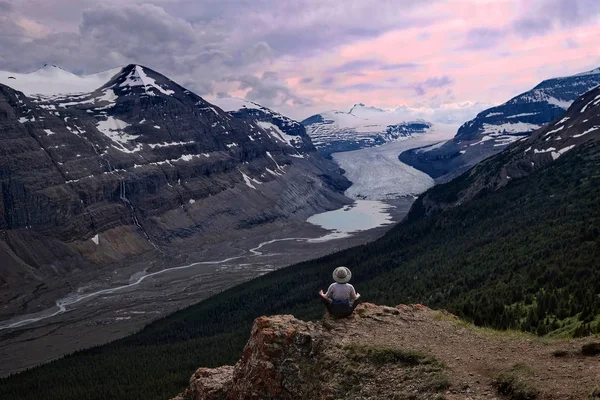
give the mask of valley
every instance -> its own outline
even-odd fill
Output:
[[[408,213],[413,198],[402,198],[379,203],[374,214],[364,213],[364,207],[355,207],[362,210],[361,216],[366,225],[347,227],[347,221],[357,221],[352,216],[352,206],[343,207],[342,218],[329,219],[328,230],[311,223],[268,224],[251,230],[235,239],[182,252],[168,261],[155,252],[150,252],[133,264],[116,266],[92,279],[88,277],[74,277],[70,284],[73,290],[59,299],[54,306],[46,307],[61,291],[44,291],[40,298],[32,300],[41,311],[17,316],[0,322],[0,356],[4,361],[0,367],[0,375],[4,376],[45,362],[80,349],[102,344],[129,335],[151,322],[231,287],[282,267],[369,242],[381,236]],[[319,216],[332,212],[314,215],[310,220],[319,222]],[[8,313],[10,305],[4,305],[3,315]]]
[[[333,153],[333,160],[325,159],[302,124],[261,105],[238,99],[220,99],[221,110],[159,73],[141,65],[131,65],[80,78],[51,64],[29,74],[17,74],[13,81],[0,73],[0,81],[16,87],[0,86],[5,109],[0,144],[12,150],[1,161],[5,190],[0,195],[4,205],[4,217],[0,222],[0,255],[9,257],[9,264],[0,265],[0,356],[7,361],[0,366],[0,376],[15,373],[78,350],[110,342],[136,332],[149,323],[241,283],[286,266],[324,256],[378,239],[408,213],[414,197],[434,184],[432,178],[398,161],[401,151],[438,142],[439,126],[426,125],[427,133],[408,130],[389,134],[381,143],[348,153]],[[357,122],[385,117],[378,126],[369,126],[370,131],[387,131],[398,116],[377,111],[373,116],[355,110]],[[31,174],[28,163],[44,169],[44,174]],[[52,204],[60,204],[58,216],[50,219]],[[58,94],[56,90],[87,91],[82,94]],[[320,139],[335,142],[338,134],[331,130],[331,135]]]

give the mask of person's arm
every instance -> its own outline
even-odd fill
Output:
[[[329,286],[327,291],[325,294],[321,289],[319,293],[321,296],[322,297],[326,299],[329,299],[330,297],[333,284]]]
[[[351,292],[350,294],[352,298],[352,302],[360,297],[360,294],[358,293],[356,293],[355,289],[352,284],[351,286],[349,283],[350,289],[351,287]]]

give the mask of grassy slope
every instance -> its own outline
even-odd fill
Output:
[[[182,389],[193,371],[200,366],[212,366],[235,362],[239,357],[254,318],[260,315],[290,313],[302,319],[318,318],[323,314],[315,293],[329,283],[331,270],[340,263],[352,267],[353,282],[366,301],[389,305],[418,302],[445,308],[474,320],[481,325],[519,327],[531,317],[526,314],[536,308],[543,293],[553,293],[559,304],[541,317],[566,312],[571,323],[588,303],[593,305],[592,314],[597,315],[599,310],[600,276],[596,261],[600,256],[600,238],[594,228],[600,226],[600,145],[564,155],[549,168],[461,206],[426,219],[417,218],[396,227],[377,242],[277,271],[227,291],[152,324],[139,333],[106,346],[81,352],[16,376],[0,381],[0,399],[167,399]],[[435,188],[442,196],[452,191],[452,184]]]

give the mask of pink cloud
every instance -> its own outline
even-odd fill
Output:
[[[523,11],[522,2],[514,0],[474,1],[459,0],[442,2],[413,12],[443,16],[442,21],[434,25],[391,31],[378,37],[343,46],[328,54],[294,66],[295,78],[288,80],[288,84],[301,94],[318,100],[317,104],[329,104],[336,108],[345,109],[348,105],[359,102],[390,108],[403,104],[414,104],[431,101],[449,103],[475,101],[499,104],[532,87],[544,79],[577,73],[600,65],[599,42],[600,32],[595,25],[568,28],[558,28],[545,35],[524,39],[512,27]],[[324,76],[328,68],[358,60],[377,60],[385,64],[415,63],[417,68],[398,71],[367,67],[358,74],[340,74],[336,78],[336,86],[332,88],[319,88],[317,78],[310,84],[301,83],[307,69],[312,77]],[[418,83],[447,75],[452,81],[448,86],[427,88],[422,96],[409,89]],[[489,46],[464,46],[472,33],[491,40]],[[564,46],[566,36],[578,46]],[[355,90],[343,90],[344,87],[355,87]],[[486,30],[473,32],[477,27]],[[499,37],[490,37],[491,31]]]

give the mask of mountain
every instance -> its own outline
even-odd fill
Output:
[[[43,67],[33,72],[24,74],[4,71],[0,71],[0,83],[26,94],[31,94],[53,96],[60,94],[87,93],[94,91],[103,85],[115,75],[121,71],[122,67],[113,68],[99,73],[85,76],[76,75],[61,68],[55,65],[45,64]]]
[[[414,336],[426,340],[408,349],[430,349],[437,343],[447,347],[438,357],[449,357],[447,364],[467,366],[459,382],[473,374],[501,372],[488,368],[486,364],[534,362],[533,368],[549,398],[565,399],[560,387],[552,394],[555,382],[569,382],[575,376],[583,378],[572,390],[589,390],[596,383],[597,370],[586,374],[566,372],[584,362],[579,345],[598,337],[562,342],[555,339],[600,334],[600,271],[597,260],[600,256],[600,142],[595,129],[600,107],[600,89],[596,89],[574,103],[564,117],[558,117],[551,126],[493,156],[479,167],[451,182],[434,187],[419,197],[408,218],[375,242],[281,269],[227,290],[208,299],[155,322],[134,335],[101,347],[82,351],[46,365],[0,380],[0,397],[10,399],[123,399],[138,398],[164,400],[181,392],[198,366],[215,367],[234,364],[242,357],[240,365],[270,366],[246,363],[257,353],[243,351],[255,319],[265,315],[290,314],[301,320],[320,320],[324,312],[316,294],[331,282],[331,270],[342,264],[352,269],[352,282],[365,301],[388,305],[419,303],[444,309],[479,326],[486,326],[501,330],[516,329],[554,338],[551,342],[526,338],[523,342],[503,341],[501,333],[478,329],[473,337],[463,322],[454,327],[429,325],[425,321],[442,323],[445,317],[441,312],[429,319],[414,322],[411,316],[400,314],[399,330],[386,319],[395,317],[384,311],[371,317],[368,329],[355,331],[351,322],[322,322],[326,338],[340,336],[351,342],[364,333],[373,332],[369,345],[377,344],[378,337],[402,340]],[[272,350],[304,349],[308,341],[317,348],[335,350],[317,336],[294,335],[292,324],[279,331],[278,324],[263,326],[264,332],[284,341],[284,347],[264,347]],[[314,352],[307,373],[320,367]],[[221,374],[225,383],[236,366]],[[369,376],[359,375],[351,381],[369,381]],[[488,334],[500,342],[483,342]],[[326,377],[337,378],[328,367]],[[463,346],[452,347],[463,337]],[[489,380],[474,378],[484,385]],[[192,383],[207,376],[193,377]],[[527,161],[532,169],[525,174]],[[507,337],[520,337],[508,331]],[[295,331],[304,333],[304,325]],[[569,357],[559,358],[566,351]]]
[[[433,188],[416,202],[411,212],[414,214],[421,210],[426,215],[465,203],[485,192],[494,191],[506,185],[512,180],[522,178],[547,167],[565,154],[582,146],[588,146],[600,140],[600,86],[577,99],[567,111],[558,118],[519,141],[509,146],[497,156],[484,160],[469,171],[440,188]]]
[[[473,119],[463,124],[459,129],[454,139],[435,149],[413,149],[400,154],[400,160],[428,174],[439,181],[447,181],[463,172],[484,159],[501,151],[512,143],[525,137],[559,117],[580,96],[600,84],[600,68],[571,76],[545,80],[532,89],[515,97],[504,104],[482,111]]]
[[[513,399],[585,399],[596,390],[594,376],[600,368],[592,357],[583,356],[585,348],[593,348],[591,341],[556,340],[546,344],[516,335],[486,334],[447,312],[435,311],[421,305],[401,305],[389,307],[367,303],[359,305],[351,318],[338,320],[325,316],[322,321],[305,322],[288,315],[263,316],[255,320],[241,359],[234,365],[198,369],[191,377],[188,388],[173,400],[296,399],[421,399],[450,398],[456,400],[483,399],[514,392]],[[557,368],[548,367],[548,359],[558,352],[573,356],[551,361]],[[589,373],[577,373],[583,368]]]
[[[428,132],[434,129],[433,124],[423,121],[403,121],[401,117],[393,112],[361,104],[353,105],[349,112],[338,111],[334,110],[311,116],[301,122],[305,127],[314,144],[322,155],[329,156],[335,152],[349,151],[379,145],[390,141],[408,137],[414,134]]]
[[[203,244],[231,238],[274,221],[303,220],[314,213],[336,208],[350,201],[340,193],[349,185],[336,166],[318,155],[308,136],[278,136],[274,127],[227,113],[162,75],[144,66],[129,66],[82,78],[52,65],[29,74],[0,73],[0,88],[0,255],[8,258],[8,267],[3,262],[0,280],[2,304],[11,303],[0,314],[10,314],[16,305],[23,312],[35,307],[33,291],[22,289],[22,285],[41,285],[43,293],[58,288],[63,293],[80,279],[92,279],[111,265],[129,264],[133,258],[154,253],[167,258]]]
[[[253,122],[267,132],[277,141],[289,144],[301,150],[308,151],[314,151],[315,149],[310,138],[302,124],[256,103],[237,98],[216,98],[213,103],[237,118]]]

